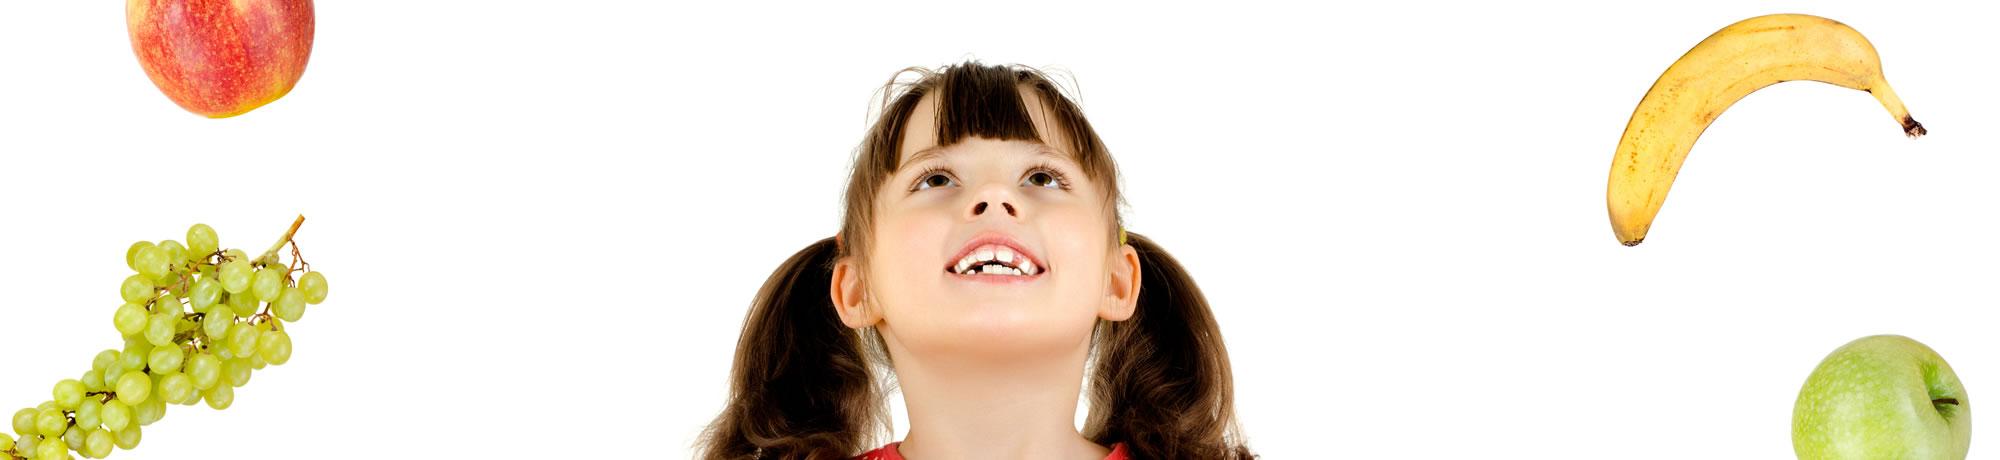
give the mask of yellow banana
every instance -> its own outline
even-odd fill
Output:
[[[1620,242],[1630,247],[1643,241],[1692,145],[1712,121],[1739,99],[1759,89],[1782,81],[1813,80],[1871,93],[1901,125],[1907,135],[1913,138],[1927,133],[1909,114],[1882,75],[1879,59],[1873,46],[1855,30],[1837,21],[1809,15],[1783,14],[1750,18],[1728,26],[1704,39],[1667,69],[1638,104],[1618,146],[1609,177],[1607,204],[1613,228]]]

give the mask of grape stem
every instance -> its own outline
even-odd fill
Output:
[[[303,223],[305,219],[303,215],[299,215],[280,239],[261,255],[252,261],[253,264],[267,265],[277,263],[278,259],[279,251],[291,242],[295,234]]]

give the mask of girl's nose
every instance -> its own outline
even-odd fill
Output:
[[[989,202],[982,200],[974,205],[972,212],[972,217],[978,217],[983,215],[989,208]],[[1013,204],[1004,201],[999,203],[1005,210],[1008,216],[1013,217],[1018,217],[1018,212]]]

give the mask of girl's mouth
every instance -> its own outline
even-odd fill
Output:
[[[996,276],[1033,278],[1049,271],[1043,265],[1037,263],[1032,255],[1010,239],[1003,236],[997,235],[977,238],[969,242],[949,266],[944,268],[947,273],[963,276],[985,277]]]

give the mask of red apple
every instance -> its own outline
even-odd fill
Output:
[[[136,55],[152,82],[177,104],[191,112],[215,119],[243,114],[288,94],[302,75],[312,47],[315,26],[312,0],[127,0],[128,31]]]

